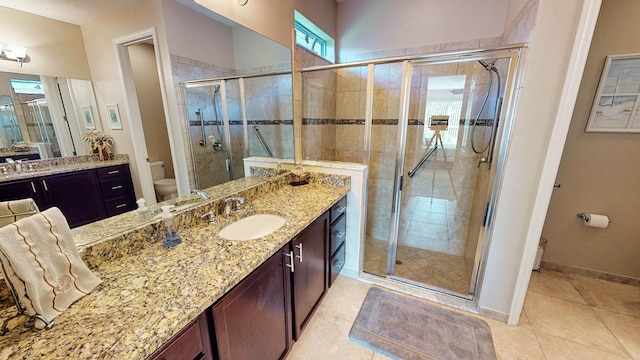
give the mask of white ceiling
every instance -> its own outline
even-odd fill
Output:
[[[106,14],[131,5],[142,0],[0,0],[0,6],[6,7],[38,15],[73,24],[82,25],[92,21]]]

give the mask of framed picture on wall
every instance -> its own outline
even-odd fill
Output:
[[[85,128],[88,130],[96,130],[96,126],[92,111],[90,104],[89,106],[85,106],[81,107],[81,110],[84,121]]]
[[[613,55],[607,56],[585,132],[607,132],[640,133],[640,54],[628,54],[626,55]]]
[[[109,105],[106,105],[107,112],[107,116],[109,124],[110,129],[114,130],[119,129],[123,129],[121,120],[120,118],[117,104],[113,104]]]

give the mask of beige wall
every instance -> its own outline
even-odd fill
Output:
[[[303,15],[335,40],[337,37],[337,4],[335,0],[295,0],[295,9]]]
[[[9,61],[0,61],[0,71],[83,79],[90,79],[90,74],[81,32],[78,26],[7,8],[0,7],[0,26],[1,42],[5,44],[23,46],[27,48],[27,53],[32,60],[21,67],[16,63]]]
[[[165,18],[167,41],[171,53],[224,67],[235,68],[232,28],[175,2],[163,0],[164,13],[168,15]]]
[[[276,1],[268,0],[249,0],[245,6],[239,6],[236,1],[202,0],[195,0],[195,2],[237,23],[264,35],[285,46],[291,47],[292,40],[293,18],[294,4],[293,0],[280,0]]]
[[[506,158],[493,221],[493,230],[479,305],[486,312],[502,313],[511,311],[512,301],[518,286],[518,276],[529,234],[541,232],[533,222],[536,198],[548,150],[550,136],[555,124],[567,69],[576,37],[576,32],[582,8],[585,2],[581,0],[539,0],[535,17],[535,27],[526,52],[527,58],[522,81],[517,91],[519,95],[515,111],[510,140],[506,148]]]
[[[291,52],[289,47],[286,47],[242,26],[237,26],[232,29],[233,47],[235,62],[234,68],[240,73],[244,73],[247,69],[252,69],[264,72],[275,68],[279,69],[284,66],[290,68],[291,58]]]
[[[527,4],[530,0],[508,0],[507,2],[505,20],[504,24],[512,24],[518,17],[521,13],[521,11]]]
[[[453,2],[430,0],[402,0],[402,6],[397,6],[397,2],[385,0],[350,0],[338,3],[338,17],[337,22],[338,36],[337,41],[339,45],[341,59],[353,54],[445,43],[500,36],[503,32],[505,16],[506,0],[464,0]]]
[[[91,71],[91,75],[95,88],[98,108],[101,118],[107,119],[105,105],[110,104],[118,104],[123,130],[110,130],[105,121],[104,132],[112,136],[115,142],[114,151],[118,153],[125,153],[130,155],[132,175],[137,197],[142,196],[137,168],[137,163],[134,155],[132,140],[130,135],[131,127],[127,112],[112,39],[140,31],[152,27],[157,29],[160,45],[166,44],[164,33],[163,15],[160,0],[143,0],[133,6],[104,16],[81,26],[87,57]],[[171,63],[167,58],[166,63]]]
[[[174,178],[174,173],[165,118],[163,108],[162,97],[158,75],[154,49],[153,45],[144,43],[130,46],[129,51],[136,90],[148,153],[148,157],[150,161],[163,161],[165,165],[165,176],[168,178]]]
[[[602,6],[578,96],[557,179],[562,188],[555,189],[547,215],[543,235],[549,242],[543,260],[547,262],[636,278],[640,278],[640,246],[637,216],[640,208],[640,194],[637,190],[640,185],[640,168],[637,163],[640,152],[640,134],[588,133],[584,131],[606,56],[623,54],[640,53],[640,26],[637,21],[637,16],[640,12],[640,2],[633,0],[604,0]],[[613,220],[607,229],[588,228],[582,225],[576,215],[579,211],[606,214]]]

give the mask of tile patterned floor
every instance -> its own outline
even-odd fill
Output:
[[[577,275],[560,273],[543,269],[540,273],[534,272],[531,281],[519,326],[510,326],[498,321],[480,317],[490,325],[498,360],[509,360],[604,359],[631,359],[640,360],[640,287],[610,282]],[[287,360],[361,359],[379,360],[388,358],[368,349],[359,346],[349,340],[348,334],[367,292],[371,285],[340,275],[327,295],[299,341],[294,344]]]
[[[421,283],[428,284],[462,294],[467,294],[469,289],[470,277],[463,257],[439,252],[400,245],[397,251],[397,259],[403,263],[396,265],[396,275],[408,279]],[[386,271],[386,261],[388,242],[367,237],[364,268],[366,272],[385,277]]]

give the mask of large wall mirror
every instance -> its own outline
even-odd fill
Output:
[[[86,132],[95,128],[116,137],[116,152],[126,152],[133,160],[129,121],[123,95],[119,74],[113,68],[116,59],[112,39],[153,26],[158,29],[159,43],[142,42],[128,48],[139,107],[131,111],[138,111],[141,118],[149,161],[160,160],[166,164],[167,177],[182,176],[172,170],[174,161],[188,164],[188,181],[191,188],[205,188],[244,176],[242,158],[249,156],[271,156],[281,158],[293,158],[293,114],[292,105],[291,50],[286,47],[188,0],[163,1],[113,1],[118,4],[105,13],[104,5],[93,2],[72,3],[90,13],[92,6],[100,7],[86,24],[77,24],[81,37],[74,39],[66,36],[56,40],[43,32],[41,38],[56,44],[49,49],[70,46],[77,55],[79,47],[84,49],[84,65],[91,80],[68,80],[69,68],[52,69],[55,55],[49,56],[46,74],[35,71],[45,56],[30,47],[31,62],[24,64],[12,74],[8,71],[0,79],[3,84],[0,93],[1,124],[3,131],[0,147],[9,146],[15,141],[43,142],[39,129],[31,135],[30,128],[37,129],[33,121],[25,119],[22,127],[16,104],[39,99],[17,99],[3,79],[21,78],[43,82],[43,94],[51,120],[45,125],[54,130],[57,146],[51,141],[50,156],[68,156],[87,154],[88,150],[82,140]],[[0,0],[0,5],[28,13],[30,26],[40,27],[37,22],[65,21],[50,7],[71,5],[67,1],[53,2],[39,13],[23,1]],[[165,95],[147,79],[156,68],[151,55],[158,44],[163,45],[162,57],[164,76],[170,72],[174,87],[165,86]],[[106,107],[117,102],[124,127],[114,130],[108,125]],[[214,79],[222,84],[224,94],[216,87],[192,88],[186,94],[184,83]],[[177,143],[169,140],[178,135],[184,156],[177,158],[165,151]],[[160,109],[168,98],[178,107],[177,115],[168,115]],[[227,162],[233,173],[221,174],[218,156],[225,153]],[[140,168],[149,164],[132,164],[133,180],[139,190],[141,181],[138,175]],[[16,116],[5,121],[5,109],[15,108]],[[168,131],[169,124],[179,123],[180,131]],[[217,150],[216,139],[222,142],[222,151]],[[0,29],[7,30],[11,24],[0,24]],[[13,42],[20,42],[20,36],[14,36]],[[9,68],[2,63],[0,71]]]

